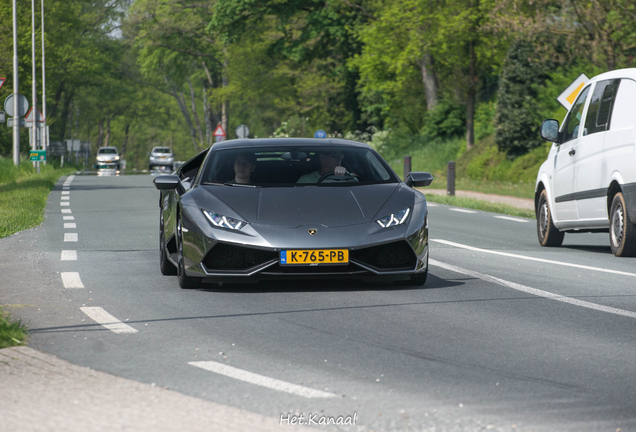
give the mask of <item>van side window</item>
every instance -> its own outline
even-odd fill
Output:
[[[563,143],[578,137],[579,129],[582,118],[582,112],[591,86],[587,86],[578,97],[572,107],[564,125],[563,134]]]
[[[636,125],[636,81],[629,79],[622,79],[620,85],[620,89],[615,99],[615,104],[612,110],[611,121],[607,128],[611,130],[634,129]]]
[[[620,80],[618,79],[600,81],[597,83],[591,98],[586,118],[585,124],[584,135],[587,135],[607,130],[609,125],[614,104]]]

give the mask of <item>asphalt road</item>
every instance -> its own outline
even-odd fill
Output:
[[[566,235],[563,248],[539,248],[533,221],[437,205],[430,206],[431,270],[424,288],[342,282],[289,282],[181,291],[175,277],[161,276],[158,266],[158,195],[149,176],[95,177],[77,176],[63,188],[63,178],[50,195],[43,226],[1,241],[17,245],[13,259],[38,275],[33,279],[0,283],[0,304],[10,305],[13,316],[28,321],[31,332],[30,346],[82,366],[275,418],[296,414],[336,417],[356,415],[356,425],[344,430],[402,430],[627,431],[636,429],[636,259],[617,259],[611,254],[606,234]],[[105,322],[122,321],[110,329],[96,322],[95,310],[110,313]],[[327,431],[338,427],[315,426]],[[224,364],[236,369],[222,370]]]

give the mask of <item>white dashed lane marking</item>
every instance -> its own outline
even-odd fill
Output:
[[[63,196],[62,195],[61,200],[64,201],[70,200],[70,197],[68,196]]]
[[[511,217],[505,216],[493,216],[496,218],[506,220],[523,223],[528,223],[529,221],[529,220]]]
[[[339,397],[334,394],[310,388],[275,379],[233,367],[220,363],[212,361],[199,361],[197,362],[189,362],[188,364],[216,373],[253,384],[288,393],[308,398],[328,398]]]
[[[72,213],[71,209],[61,209],[61,213],[68,214]]]
[[[63,216],[63,220],[74,220],[74,216]]]
[[[77,242],[78,240],[78,233],[65,233],[64,236],[64,242]]]
[[[461,268],[450,264],[443,263],[430,258],[429,263],[434,266],[440,267],[451,271],[487,281],[493,283],[537,296],[582,307],[599,311],[632,318],[636,318],[636,312],[628,311],[576,299],[529,287],[519,284],[501,279],[488,275]]]
[[[61,260],[64,261],[76,261],[77,259],[77,251],[75,250],[62,250],[61,253]]]
[[[62,190],[61,195],[65,196],[63,195],[70,195],[70,192],[67,190],[63,191]]]
[[[625,272],[621,271],[595,267],[563,262],[526,256],[492,250],[482,249],[441,239],[429,239],[431,241],[451,246],[483,253],[492,254],[514,258],[521,259],[555,265],[558,265],[588,270],[626,276],[632,277],[636,277],[636,273]]]
[[[93,320],[108,329],[116,333],[136,333],[139,331],[122,322],[110,314],[100,307],[82,307],[79,309]]]
[[[70,206],[70,203],[66,201],[62,201],[61,203],[60,201],[60,206]]]
[[[64,228],[67,229],[72,228],[76,228],[76,223],[64,223]]]
[[[75,272],[62,272],[61,275],[63,284],[65,288],[70,289],[76,289],[85,288],[80,278],[79,273]]]
[[[478,212],[475,211],[469,210],[461,208],[449,208],[449,210],[459,212],[474,214]]]

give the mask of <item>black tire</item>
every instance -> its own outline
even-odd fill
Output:
[[[546,190],[544,189],[541,193],[536,211],[537,223],[537,233],[539,242],[541,246],[552,247],[558,247],[562,245],[565,233],[560,231],[554,226],[548,202]]]
[[[619,192],[613,198],[609,216],[610,227],[609,228],[610,246],[613,254],[618,257],[630,257],[636,255],[636,231],[633,222],[630,218],[628,213],[623,194]]]
[[[182,224],[181,217],[179,217],[177,224],[177,232],[178,254],[177,262],[178,264],[177,269],[179,286],[183,289],[191,289],[199,287],[199,279],[192,277],[186,275],[185,269],[183,249]]]
[[[160,270],[163,275],[167,275],[172,276],[177,275],[177,269],[172,262],[169,261],[166,251],[164,226],[163,211],[161,211],[160,224]]]

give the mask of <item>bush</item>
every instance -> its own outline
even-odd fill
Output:
[[[547,62],[541,61],[535,53],[535,48],[531,40],[519,39],[510,44],[503,66],[497,98],[495,141],[500,151],[504,152],[511,158],[522,155],[542,145],[539,131],[542,120],[538,90],[548,77],[547,73],[551,65]]]

